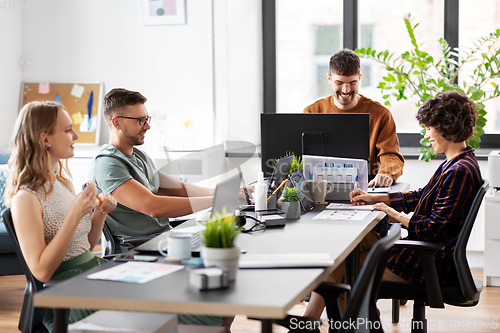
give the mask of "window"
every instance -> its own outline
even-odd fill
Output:
[[[331,94],[332,90],[327,80],[327,74],[329,71],[329,60],[332,54],[342,48],[341,24],[336,25],[323,25],[315,27],[315,41],[316,45],[315,48],[314,63],[316,70],[315,89],[311,98],[313,101]]]
[[[485,37],[500,27],[500,2],[496,1],[485,1],[482,6],[478,6],[476,1],[472,0],[461,0],[459,11],[459,48],[466,49],[469,47],[473,47],[480,37]],[[487,122],[484,128],[486,133],[495,134],[500,134],[500,98],[496,98],[490,100],[485,103],[486,116]],[[459,81],[466,80],[475,68],[475,66],[470,66],[459,72]],[[476,21],[470,20],[471,17],[480,17],[480,24]],[[500,86],[500,78],[493,81]],[[490,85],[487,91],[492,91],[494,88]]]
[[[435,57],[440,54],[438,39],[445,36],[453,46],[466,47],[479,38],[493,31],[500,21],[500,2],[496,0],[485,0],[483,6],[478,6],[476,0],[429,0],[425,1],[399,0],[396,7],[393,0],[316,0],[311,2],[284,0],[269,0],[276,8],[276,14],[271,16],[276,20],[264,20],[264,35],[276,27],[276,43],[271,50],[276,49],[276,58],[270,57],[264,59],[268,71],[276,66],[277,81],[264,73],[264,90],[269,97],[264,99],[264,110],[270,112],[301,112],[305,106],[330,93],[327,81],[322,79],[328,70],[327,51],[339,43],[344,47],[370,47],[377,50],[388,50],[398,55],[411,48],[410,40],[402,17],[410,12],[414,23],[419,23],[416,35],[417,40],[422,49]],[[391,110],[396,121],[399,138],[404,145],[419,146],[420,128],[415,119],[417,96],[408,100],[392,101]],[[382,93],[376,88],[385,73],[383,66],[375,62],[361,59],[362,78],[359,93],[383,103]],[[500,98],[486,102],[487,118],[486,135],[482,137],[481,148],[492,149],[500,146]],[[458,79],[463,80],[468,74],[464,71]],[[472,17],[480,17],[480,21],[469,19]],[[458,9],[459,17],[455,17]],[[500,85],[500,78],[496,84]]]
[[[306,107],[321,97],[331,94],[331,89],[328,84],[326,76],[328,72],[329,57],[343,45],[342,37],[343,33],[342,23],[343,11],[343,0],[335,0],[296,1],[284,0],[276,0],[276,72],[277,76],[276,83],[276,111],[283,113],[300,113]]]
[[[394,2],[390,0],[358,0],[360,35],[358,39],[358,47],[371,48],[378,51],[387,50],[398,55],[411,48],[410,40],[402,18],[410,12],[415,23],[419,23],[416,37],[421,47],[432,55],[438,55],[439,49],[438,39],[444,36],[444,0],[422,1],[403,0],[398,2],[398,6],[393,6]],[[398,133],[416,133],[420,131],[420,127],[415,119],[417,108],[415,104],[419,98],[412,98],[407,100],[398,101],[392,100],[392,106],[388,107],[391,111],[396,122]],[[374,61],[362,59],[362,83],[359,92],[364,95],[383,104],[385,102],[380,91],[377,87],[378,83],[382,81],[382,76],[386,74],[384,66]],[[366,72],[370,75],[369,79],[370,83],[366,82]],[[367,72],[363,67],[369,66]]]

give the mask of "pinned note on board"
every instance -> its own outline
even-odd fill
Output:
[[[76,125],[78,125],[83,122],[84,118],[81,112],[76,112],[71,115],[73,122]]]
[[[54,102],[61,104],[62,104],[62,101],[60,99],[60,94],[56,94]]]
[[[74,84],[70,94],[73,96],[78,97],[76,98],[81,98],[85,89],[85,87],[81,85],[77,84]]]
[[[48,94],[50,91],[50,83],[46,82],[42,83],[39,83],[39,87],[38,92],[40,94]]]

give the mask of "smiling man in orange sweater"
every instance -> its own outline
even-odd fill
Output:
[[[367,113],[371,116],[369,121],[370,133],[370,181],[368,186],[389,186],[403,174],[404,159],[399,150],[399,143],[396,133],[396,126],[390,111],[379,103],[357,93],[361,77],[360,68],[360,59],[356,53],[346,48],[337,52],[331,57],[327,79],[332,88],[333,94],[317,101],[304,109],[304,113]]]

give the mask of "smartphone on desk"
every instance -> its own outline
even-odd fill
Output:
[[[154,262],[158,260],[158,257],[154,256],[140,255],[133,255],[121,254],[114,257],[113,256],[113,261],[123,262],[130,261],[150,262]]]

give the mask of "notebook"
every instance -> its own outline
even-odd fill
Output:
[[[212,216],[217,212],[221,213],[225,207],[227,214],[233,214],[236,209],[242,175],[238,174],[227,179],[217,184],[215,191],[211,212]],[[135,250],[139,251],[158,252],[158,243],[164,239],[168,239],[169,233],[173,231],[168,231],[146,242],[135,248]],[[202,245],[197,233],[193,233],[193,237],[191,239],[191,249],[193,256],[198,256]],[[165,249],[161,249],[166,252],[168,241],[163,241],[162,246]],[[194,221],[194,219],[184,222],[187,224]],[[174,232],[178,228],[173,228]],[[178,226],[182,229],[183,225]]]

